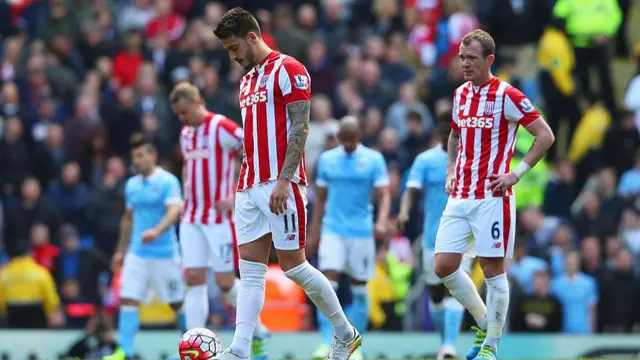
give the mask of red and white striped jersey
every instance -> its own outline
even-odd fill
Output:
[[[196,127],[183,126],[180,137],[180,144],[184,160],[186,178],[183,179],[185,204],[181,221],[193,224],[218,224],[230,219],[231,213],[217,213],[214,206],[217,202],[233,195],[234,191],[235,164],[234,159],[236,153],[242,146],[243,131],[236,123],[222,115],[210,113],[203,123]]]
[[[244,134],[244,154],[238,182],[238,192],[247,189],[259,184],[277,180],[285,159],[291,122],[286,107],[290,103],[311,99],[310,86],[310,77],[305,67],[294,58],[274,51],[242,78],[240,84],[239,100],[243,122]],[[301,185],[306,185],[304,156],[292,180]]]
[[[459,131],[460,135],[459,149],[455,169],[456,177],[452,197],[462,199],[482,199],[490,197],[501,197],[501,193],[493,193],[489,187],[490,181],[487,177],[491,174],[503,174],[509,172],[517,132],[519,125],[527,126],[536,120],[541,116],[528,99],[522,92],[505,82],[494,77],[483,86],[473,86],[469,81],[455,90],[453,101],[452,128]],[[510,189],[507,195],[512,195],[514,191]]]

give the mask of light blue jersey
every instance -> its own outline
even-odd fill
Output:
[[[379,152],[359,144],[352,154],[346,152],[342,146],[324,152],[320,157],[317,163],[316,185],[328,189],[328,194],[322,226],[324,232],[334,234],[344,238],[369,239],[373,237],[373,208],[372,201],[374,189],[389,185],[389,178],[385,160]]]
[[[423,248],[433,250],[435,247],[435,241],[440,221],[448,200],[448,196],[445,191],[445,187],[447,166],[447,153],[441,145],[438,145],[417,156],[413,163],[408,176],[406,187],[411,188],[420,189],[424,191],[424,212],[423,235]]]
[[[171,227],[152,242],[144,245],[141,238],[144,231],[154,228],[166,214],[166,205],[182,203],[180,181],[172,174],[158,167],[154,170],[152,174],[145,178],[141,175],[134,176],[127,180],[125,188],[125,200],[127,208],[132,211],[132,225],[129,251],[141,258],[173,258],[178,256],[176,232],[175,225]]]

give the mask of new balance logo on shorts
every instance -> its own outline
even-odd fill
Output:
[[[493,245],[493,248],[497,249],[501,248],[502,244],[503,243],[497,242],[496,241]]]
[[[290,241],[295,240],[296,236],[295,234],[292,234],[287,236],[287,240]]]

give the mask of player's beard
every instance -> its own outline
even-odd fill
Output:
[[[253,49],[249,43],[247,41],[247,55],[246,60],[247,58],[247,64],[244,68],[246,69],[244,70],[250,70],[256,66],[257,64],[255,60],[255,55]]]

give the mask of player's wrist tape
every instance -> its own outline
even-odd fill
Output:
[[[512,172],[520,179],[531,169],[531,166],[525,162],[523,161],[521,162],[520,162],[516,168],[514,168]]]

